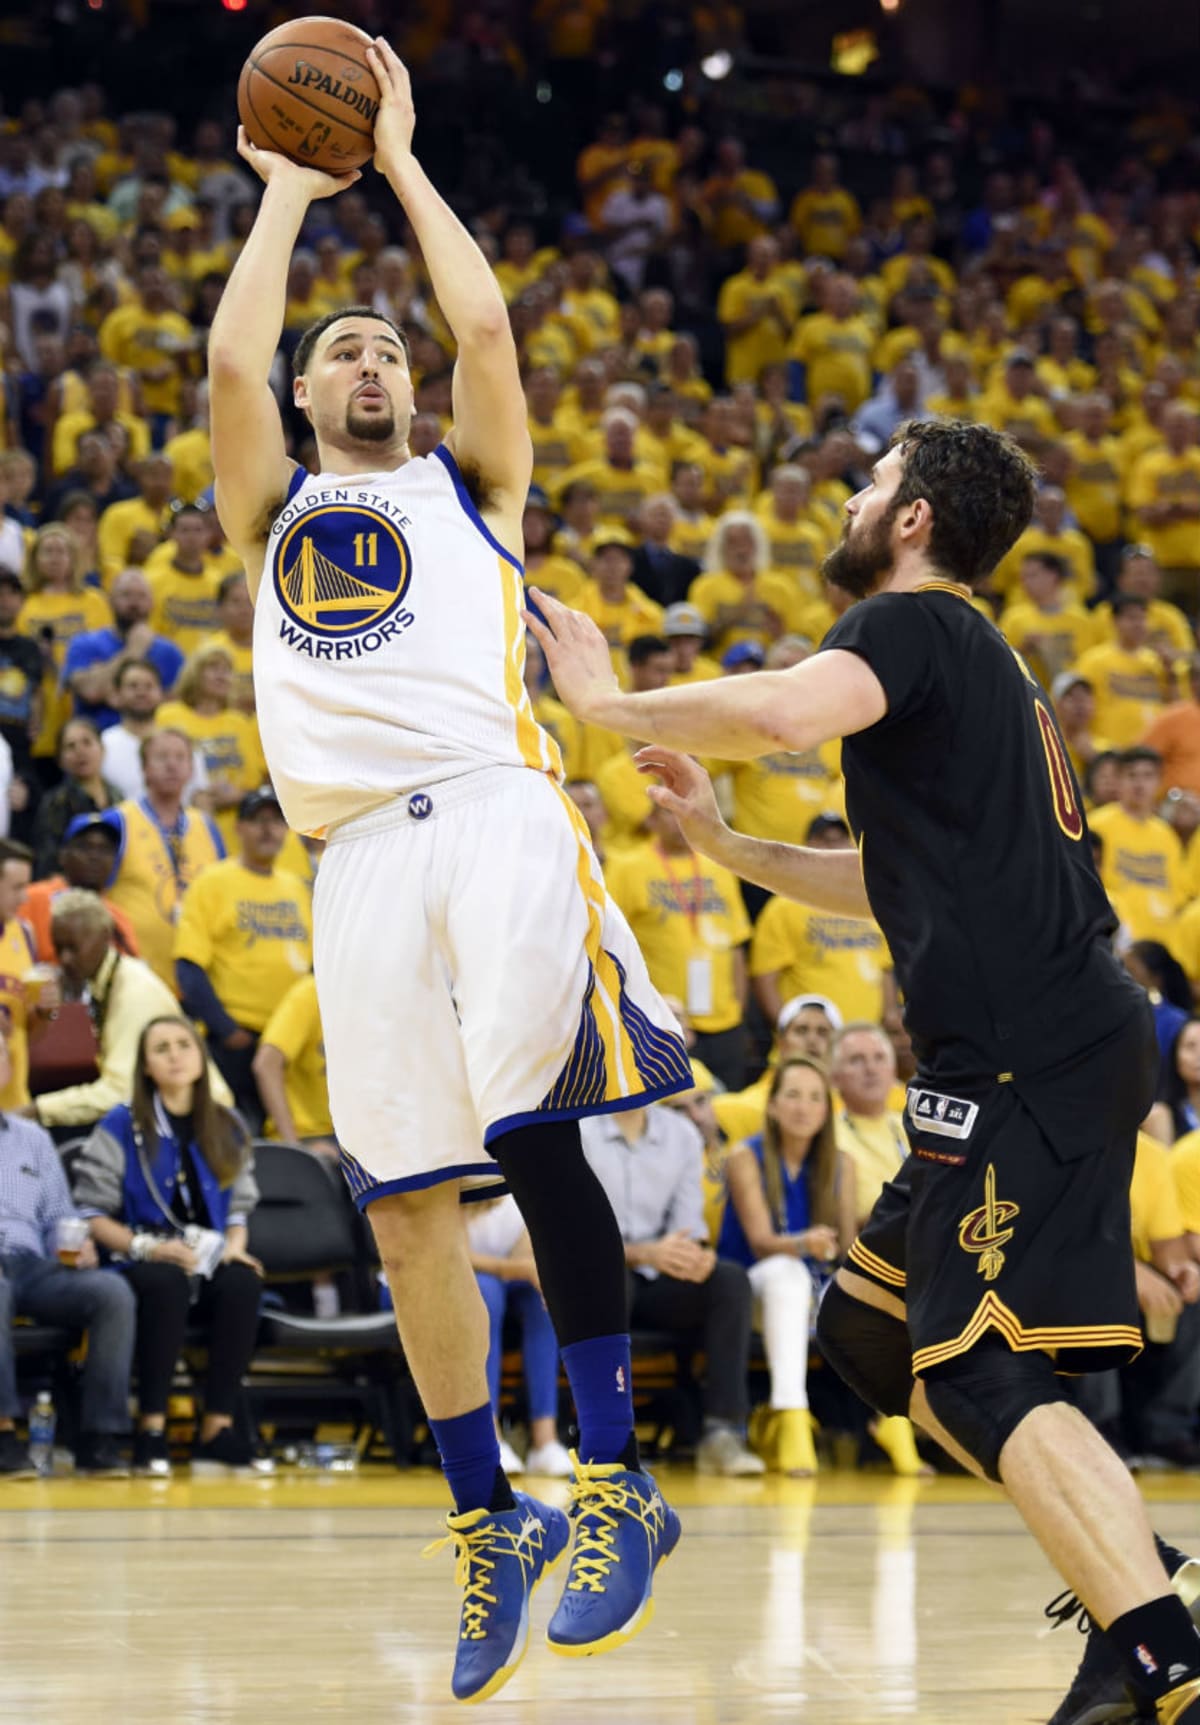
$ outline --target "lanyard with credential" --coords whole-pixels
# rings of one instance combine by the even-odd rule
[[[898,1158],[898,1164],[902,1164],[910,1153],[907,1139],[902,1129],[898,1128],[893,1117],[889,1114],[886,1118],[889,1132]],[[842,1117],[845,1124],[860,1143],[869,1150],[874,1148],[849,1113],[845,1113]]]
[[[662,867],[666,874],[677,906],[681,912],[687,916],[693,935],[699,933],[699,912],[702,901],[703,878],[694,852],[690,853],[692,858],[692,876],[690,897],[686,889],[686,884],[678,877],[665,849],[656,842],[655,849]]]
[[[187,818],[186,810],[181,807],[175,822],[169,829],[160,821],[147,798],[141,798],[139,806],[157,832],[167,853],[177,889],[181,894],[187,884],[184,875],[184,858],[183,851]]]

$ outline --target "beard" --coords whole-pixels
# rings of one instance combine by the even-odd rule
[[[850,522],[844,529],[841,541],[825,560],[822,570],[825,580],[859,600],[871,595],[893,571],[894,559],[890,538],[891,527],[896,513],[896,506],[891,506],[873,525],[855,530]]]
[[[346,425],[347,435],[356,442],[375,443],[386,443],[395,436],[395,418],[394,411],[389,403],[387,412],[378,414],[360,414],[351,403],[347,410]]]

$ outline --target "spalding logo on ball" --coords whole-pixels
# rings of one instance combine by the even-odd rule
[[[374,154],[374,127],[381,93],[365,55],[373,39],[352,25],[332,18],[316,16],[290,21],[261,38],[246,60],[238,84],[238,114],[252,144],[281,153],[299,164],[341,175],[361,166]]]

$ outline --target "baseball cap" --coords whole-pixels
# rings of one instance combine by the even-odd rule
[[[237,820],[250,820],[264,808],[272,808],[282,817],[281,805],[274,791],[269,786],[257,789],[246,794],[238,805]]]
[[[1051,686],[1051,696],[1053,701],[1057,703],[1073,688],[1081,685],[1090,689],[1092,685],[1087,677],[1074,670],[1064,670],[1055,677]]]
[[[122,817],[114,808],[103,811],[83,813],[72,818],[65,829],[62,843],[68,843],[86,832],[101,831],[111,839],[115,850],[121,850],[124,837]]]
[[[765,663],[765,650],[757,641],[743,641],[732,646],[722,655],[720,663],[727,671],[744,664],[752,664],[761,668]]]
[[[776,1034],[782,1034],[804,1008],[817,1007],[823,1011],[835,1031],[842,1028],[843,1018],[839,1009],[829,998],[816,994],[806,994],[792,997],[781,1008],[776,1023]]]
[[[623,526],[610,524],[601,528],[597,533],[594,542],[593,551],[598,552],[613,544],[630,551],[638,544],[633,536]]]
[[[848,821],[841,815],[833,811],[824,811],[813,817],[806,831],[806,838],[811,839],[822,833],[835,828],[848,834],[850,830]]]
[[[708,629],[704,616],[695,605],[684,602],[678,602],[667,607],[664,616],[662,633],[667,638],[695,636],[707,637]]]

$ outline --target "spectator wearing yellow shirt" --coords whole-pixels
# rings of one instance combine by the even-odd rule
[[[1116,580],[1116,590],[1145,599],[1147,606],[1147,641],[1167,663],[1175,657],[1191,654],[1195,650],[1196,638],[1194,630],[1186,615],[1176,606],[1161,598],[1162,574],[1149,547],[1142,545],[1126,546],[1122,553]],[[1091,614],[1094,643],[1100,644],[1116,639],[1111,602],[1106,601],[1095,607]]]
[[[821,568],[830,545],[830,536],[815,520],[810,509],[811,479],[807,469],[795,463],[782,463],[772,471],[768,488],[755,503],[755,512],[767,535],[769,566],[794,578],[799,595],[813,599],[823,597]]]
[[[1073,461],[1066,487],[1068,502],[1080,525],[1093,544],[1101,574],[1113,578],[1121,539],[1122,497],[1124,482],[1123,456],[1120,441],[1111,433],[1111,402],[1098,391],[1085,398],[1078,406],[1079,428],[1066,434],[1064,441]]]
[[[201,870],[183,898],[173,949],[177,987],[186,1013],[205,1027],[212,1056],[233,1093],[238,1107],[256,1130],[262,1126],[262,1108],[252,1068],[261,1033],[294,983],[312,970],[312,918],[310,889],[300,878],[278,868],[277,860],[288,830],[273,791],[259,789],[244,796],[237,808],[237,854]]]
[[[638,363],[648,361],[658,373],[664,366],[667,356],[675,344],[676,336],[671,326],[675,308],[674,296],[666,288],[655,287],[644,290],[638,295],[636,325],[632,354]]]
[[[755,427],[753,421],[740,412],[737,404],[730,396],[714,396],[704,409],[701,422],[706,447],[696,456],[705,473],[708,505],[718,512],[729,507],[747,507],[757,487],[757,465],[753,444]]]
[[[104,358],[137,374],[154,447],[159,449],[166,439],[171,420],[180,412],[183,376],[195,374],[197,335],[189,321],[173,307],[169,277],[159,264],[144,265],[137,273],[137,297],[131,304],[119,306],[107,316],[99,332],[99,346]]]
[[[121,379],[116,367],[98,359],[87,369],[87,405],[79,410],[61,413],[54,426],[51,465],[56,478],[75,466],[79,439],[86,432],[95,430],[105,432],[114,423],[123,428],[126,440],[126,460],[139,461],[150,451],[150,431],[145,419],[121,408]]]
[[[162,454],[153,454],[137,464],[134,471],[139,495],[110,504],[99,516],[97,539],[102,580],[107,583],[121,570],[133,563],[140,565],[161,538],[172,493],[173,471],[170,461]]]
[[[854,1181],[853,1215],[861,1228],[885,1183],[896,1176],[909,1152],[902,1116],[888,1105],[897,1079],[896,1055],[892,1044],[881,1025],[861,1021],[844,1023],[834,1038],[830,1067],[831,1080],[843,1107],[837,1118],[837,1144],[849,1161]],[[853,1264],[853,1248],[848,1263]]]
[[[610,528],[599,531],[591,561],[591,577],[577,600],[577,607],[595,621],[614,653],[621,653],[637,636],[658,634],[662,627],[663,609],[644,594],[631,581],[634,542],[629,534],[619,529]]]
[[[553,486],[558,476],[583,459],[582,436],[577,419],[563,406],[561,379],[556,369],[549,366],[535,367],[526,380],[529,431],[533,446],[533,481],[540,487]]]
[[[1111,742],[1095,733],[1095,699],[1091,684],[1078,671],[1065,670],[1056,677],[1051,687],[1051,693],[1069,759],[1078,780],[1082,784],[1094,759],[1100,754],[1111,753]]]
[[[511,304],[540,278],[546,260],[537,259],[536,235],[532,227],[520,221],[509,226],[503,236],[501,257],[494,266],[494,273],[507,303]]]
[[[209,423],[207,382],[196,385],[196,412],[192,424],[169,439],[164,446],[163,453],[173,466],[173,493],[185,502],[194,503],[214,482]]]
[[[713,172],[703,185],[700,196],[711,222],[710,233],[713,244],[722,252],[748,245],[753,239],[766,233],[778,217],[780,201],[774,182],[764,172],[747,168],[744,147],[736,138],[725,137],[717,144]]]
[[[929,417],[974,422],[978,417],[979,394],[974,382],[974,369],[969,353],[950,353],[945,354],[941,368],[944,386],[941,390],[935,390],[926,396],[925,408]]]
[[[763,647],[783,633],[795,632],[800,599],[798,587],[789,577],[769,569],[769,544],[762,523],[747,511],[730,511],[720,518],[713,533],[706,560],[707,572],[693,583],[687,598],[704,616],[715,650],[720,654],[739,642],[752,641]]]
[[[207,788],[215,809],[218,828],[227,846],[235,837],[236,811],[245,795],[264,781],[265,766],[255,718],[231,706],[235,675],[231,653],[220,644],[209,641],[190,657],[177,683],[176,698],[163,704],[156,713],[156,725],[184,733],[196,747],[207,773]]]
[[[113,619],[108,601],[100,590],[82,585],[77,546],[65,526],[54,523],[39,529],[29,545],[25,562],[25,597],[17,622],[18,631],[41,646],[45,668],[41,693],[41,724],[32,752],[39,758],[54,757],[62,727],[73,708],[70,692],[61,687],[61,673],[70,642],[78,635],[109,627]]]
[[[779,259],[779,247],[769,235],[759,235],[747,247],[747,268],[725,279],[718,296],[717,313],[725,339],[725,376],[728,386],[743,382],[756,382],[764,367],[784,359],[792,315],[787,295],[774,277]]]
[[[844,258],[849,242],[861,230],[862,218],[857,198],[839,183],[837,157],[822,152],[814,158],[810,183],[794,197],[789,214],[789,223],[798,235],[803,255],[827,257],[839,262]]]
[[[645,398],[642,423],[639,428],[638,449],[645,459],[654,463],[669,477],[677,463],[684,461],[702,461],[706,453],[705,438],[685,424],[680,414],[680,399],[668,383],[658,381],[651,384]]]
[[[776,1023],[785,1002],[796,996],[817,993],[833,1001],[844,1018],[877,1022],[883,1013],[883,976],[889,960],[881,932],[873,922],[829,915],[784,897],[770,897],[755,922],[750,955],[750,975],[755,996],[767,1022]],[[821,813],[810,822],[803,841],[808,848],[854,848],[846,820],[832,813]]]
[[[1164,449],[1143,455],[1129,479],[1128,502],[1139,524],[1139,532],[1162,568],[1167,595],[1195,611],[1200,597],[1200,431],[1200,413],[1184,402],[1175,400],[1163,410]]]
[[[314,976],[308,975],[295,982],[277,1005],[262,1032],[253,1061],[253,1071],[266,1121],[265,1131],[269,1137],[322,1150],[336,1148],[329,1101],[323,1035]]]
[[[933,255],[934,225],[926,213],[910,215],[903,223],[903,242],[901,250],[882,264],[880,274],[889,300],[905,291],[917,277],[931,276],[943,295],[952,295],[957,284],[954,272],[946,262]]]
[[[1020,572],[1026,558],[1040,553],[1050,553],[1064,560],[1070,573],[1063,595],[1072,603],[1083,603],[1094,595],[1096,588],[1095,555],[1090,541],[1085,534],[1066,525],[1067,516],[1066,493],[1061,486],[1047,484],[1040,489],[1035,500],[1033,524],[1024,531],[997,567],[987,585],[1004,597],[1012,598],[1018,588]]]
[[[576,179],[583,210],[593,230],[598,232],[602,226],[602,211],[610,195],[628,186],[628,171],[630,152],[625,116],[618,112],[607,115],[603,120],[597,140],[582,151],[576,163]]]
[[[870,319],[858,311],[858,287],[851,276],[838,274],[829,279],[824,290],[825,309],[798,319],[788,349],[788,359],[794,362],[793,393],[801,395],[814,410],[829,397],[837,397],[847,415],[853,413],[871,395],[872,357],[877,335]]]
[[[346,300],[343,294],[332,300],[325,286],[318,284],[316,256],[306,248],[299,247],[293,252],[288,271],[283,325],[285,332],[295,332],[293,339],[298,339],[298,333]]]
[[[584,249],[573,253],[565,260],[567,282],[560,299],[560,312],[569,324],[579,351],[585,354],[614,345],[618,339],[620,326],[618,301],[605,285],[607,274],[602,257],[596,252]]]
[[[161,556],[147,559],[146,570],[153,598],[151,624],[155,632],[174,642],[185,655],[191,655],[212,636],[218,625],[218,595],[226,572],[220,559],[209,553],[209,513],[195,505],[184,505],[173,511],[169,541]]]
[[[1161,658],[1148,643],[1148,607],[1145,600],[1131,593],[1118,593],[1111,603],[1116,642],[1091,647],[1080,659],[1076,669],[1088,680],[1095,694],[1097,727],[1117,749],[1128,748],[1140,740],[1160,713],[1169,687]]]
[[[671,474],[671,493],[676,505],[677,513],[669,543],[672,550],[679,554],[693,558],[699,563],[704,562],[717,520],[707,508],[706,476],[699,462],[685,461],[676,465]]]
[[[664,379],[678,396],[687,401],[694,401],[703,406],[711,399],[713,391],[701,372],[699,360],[699,347],[695,337],[687,332],[680,332],[667,357]]]
[[[670,648],[672,661],[670,683],[675,685],[714,680],[722,675],[719,663],[704,652],[708,639],[707,625],[701,612],[691,603],[677,603],[668,607],[664,615],[663,636]]]
[[[1063,598],[1067,568],[1062,559],[1049,552],[1026,556],[1020,573],[1024,599],[1009,606],[1000,617],[999,626],[1007,641],[1025,658],[1043,686],[1049,689],[1055,678],[1079,659],[1092,640],[1092,621],[1082,607],[1068,602]]]
[[[735,876],[692,850],[672,814],[653,806],[647,824],[648,842],[608,864],[609,891],[625,915],[644,955],[652,979],[661,992],[682,1000],[696,1035],[695,1054],[729,1089],[741,1088],[747,1051],[743,1020],[746,997],[745,946],[751,931]]]
[[[1069,316],[1059,316],[1051,319],[1047,341],[1047,352],[1036,362],[1035,371],[1038,379],[1047,390],[1052,400],[1063,400],[1088,393],[1094,389],[1096,376],[1094,368],[1078,356],[1080,333],[1077,320]]]
[[[573,558],[560,555],[554,550],[555,515],[544,490],[536,484],[530,486],[522,518],[525,574],[528,585],[538,587],[572,608],[576,607],[585,587],[586,577],[582,568]]]
[[[1173,828],[1155,813],[1161,780],[1161,757],[1152,749],[1137,745],[1124,751],[1119,760],[1116,801],[1091,814],[1088,825],[1102,840],[1101,878],[1122,923],[1135,940],[1157,940],[1166,943],[1183,898],[1183,846]]]
[[[117,870],[108,888],[108,898],[126,914],[134,929],[142,958],[169,987],[174,990],[173,939],[181,902],[188,888],[203,867],[224,857],[225,848],[215,824],[207,816],[186,808],[182,799],[195,769],[190,737],[176,730],[159,729],[145,738],[141,750],[145,790],[142,797],[125,801],[117,807],[123,823],[124,843]]]
[[[560,494],[569,485],[584,479],[596,488],[600,521],[607,525],[627,528],[645,499],[663,488],[664,476],[658,468],[635,458],[635,442],[638,426],[637,416],[624,407],[613,407],[603,417],[604,455],[581,463],[558,475]]]
[[[237,571],[222,578],[217,597],[217,629],[205,642],[224,649],[229,656],[233,669],[233,684],[230,697],[231,705],[244,712],[253,714],[255,710],[252,645],[254,613],[244,572]]]
[[[1014,349],[1005,362],[1002,380],[981,397],[977,414],[981,422],[1007,433],[1024,446],[1035,446],[1042,441],[1053,438],[1057,428],[1053,413],[1041,395],[1037,393],[1033,356],[1026,349]]]

